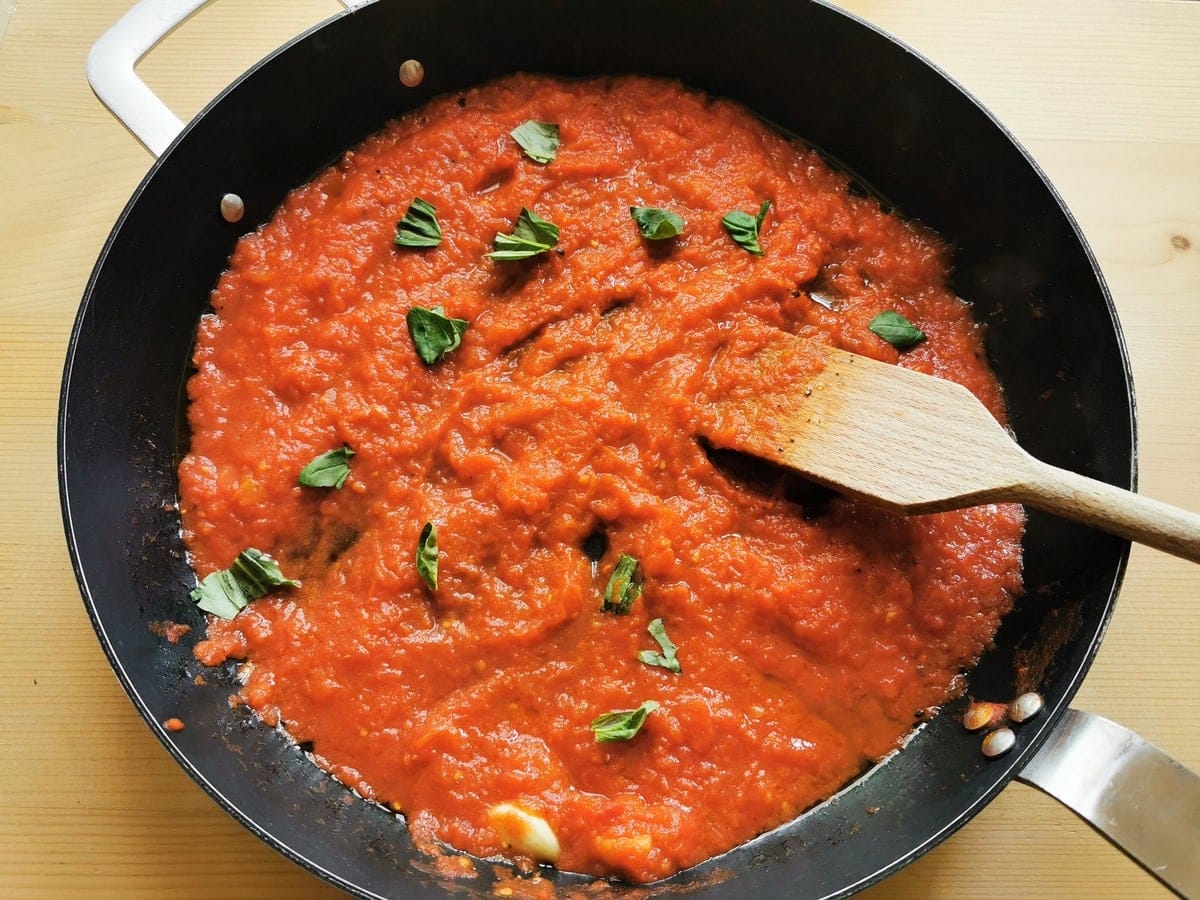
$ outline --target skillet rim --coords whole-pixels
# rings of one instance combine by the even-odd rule
[[[80,560],[67,480],[68,398],[79,341],[98,278],[122,229],[142,195],[175,150],[208,115],[249,78],[288,51],[355,12],[347,9],[320,21],[264,56],[219,92],[185,126],[139,182],[112,227],[88,279],[70,333],[59,395],[56,450],[60,502],[69,556],[88,616],[111,667],[134,707],[173,759],[221,808],[256,837],[294,863],[348,893],[371,900],[388,898],[351,882],[308,858],[263,826],[206,778],[181,750],[155,716],[115,653],[114,644],[102,623]],[[855,894],[889,877],[950,837],[992,801],[1044,744],[1074,697],[1092,665],[1110,623],[1127,568],[1131,548],[1130,541],[1117,542],[1114,575],[1096,628],[1067,680],[1061,697],[1042,714],[1035,734],[1024,741],[1017,751],[989,764],[991,784],[938,831],[889,862],[880,864],[874,873],[825,896],[824,900]],[[977,98],[939,65],[887,31],[826,0],[805,0],[850,21],[903,51],[929,70],[983,116],[1017,153],[1057,206],[1083,254],[1099,288],[1121,366],[1121,375],[1129,405],[1129,489],[1136,490],[1138,475],[1137,401],[1127,344],[1110,291],[1093,250],[1055,185],[1013,133]],[[878,764],[806,813],[826,807],[878,768]],[[769,841],[787,822],[739,846]],[[654,892],[661,881],[638,887]]]

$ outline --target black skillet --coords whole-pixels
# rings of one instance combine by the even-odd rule
[[[1022,444],[1038,458],[1123,487],[1134,486],[1134,397],[1121,336],[1101,275],[1073,220],[1029,157],[988,113],[932,65],[876,30],[818,2],[682,0],[511,0],[503,5],[477,0],[383,1],[334,18],[261,62],[203,111],[163,153],[118,220],[87,286],[70,343],[61,396],[59,443],[61,500],[75,570],[99,639],[138,710],[185,770],[246,827],[288,857],[358,896],[438,896],[446,890],[395,816],[349,796],[284,738],[226,703],[234,685],[230,670],[202,671],[190,652],[205,623],[186,597],[195,580],[183,557],[175,499],[182,389],[196,322],[237,238],[269,217],[287,193],[386,122],[432,97],[522,69],[572,76],[632,72],[672,77],[743,104],[857,171],[905,213],[937,230],[955,249],[954,287],[988,326],[988,354],[1007,392],[1013,428]],[[1003,700],[1030,686],[1045,695],[1046,711],[1020,728],[1011,753],[989,761],[959,720],[965,700],[953,703],[918,731],[904,750],[829,801],[792,822],[667,881],[664,891],[706,889],[720,896],[823,897],[849,894],[899,869],[962,826],[1028,763],[1059,722],[1098,648],[1125,567],[1127,542],[1034,513],[1025,540],[1026,593],[969,679],[970,695]],[[194,630],[175,647],[150,633],[147,623],[164,618],[189,623]],[[115,110],[124,103],[106,79],[100,44],[91,61],[93,84]],[[220,197],[231,190],[245,199],[245,218],[231,225],[217,212]],[[426,77],[418,88],[403,87],[396,72],[408,57],[424,62]],[[494,875],[483,865],[480,876],[456,887],[488,891]],[[130,122],[151,148],[161,151],[167,137]],[[174,714],[188,722],[186,731],[169,735],[158,723]],[[1035,683],[1016,683],[1016,666],[1034,661]],[[581,877],[551,874],[558,885],[578,884]]]

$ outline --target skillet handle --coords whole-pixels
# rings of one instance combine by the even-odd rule
[[[1066,805],[1166,886],[1184,897],[1200,897],[1200,777],[1135,733],[1103,717],[1069,708],[1039,751],[1016,778],[1035,786]]]
[[[184,124],[135,73],[135,65],[162,39],[206,4],[209,0],[141,0],[96,41],[88,55],[87,72],[89,82],[98,97],[116,118],[132,132],[155,157],[160,156],[183,129]],[[339,0],[348,12],[353,12],[374,0]]]

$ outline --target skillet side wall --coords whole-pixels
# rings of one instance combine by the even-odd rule
[[[170,619],[203,626],[186,595],[191,583],[173,510],[176,419],[195,324],[238,236],[265,220],[288,192],[388,120],[432,97],[520,69],[573,76],[631,72],[667,76],[736,100],[842,160],[911,216],[934,228],[956,248],[955,286],[989,327],[988,351],[1008,394],[1013,429],[1033,455],[1115,484],[1130,486],[1134,453],[1132,392],[1121,340],[1105,288],[1071,220],[1030,161],[993,120],[921,58],[839,12],[808,2],[506,3],[503,16],[482,0],[417,4],[385,1],[316,29],[256,68],[203,112],[135,193],[98,263],[77,321],[64,380],[60,425],[61,483],[69,542],[90,612],[111,660],[142,714],[189,772],[258,835],[327,878],[364,896],[441,896],[446,888],[389,813],[359,801],[314,768],[286,739],[227,706],[233,671],[214,676],[190,657],[200,626],[175,647],[149,634],[148,621]],[[671,880],[680,888],[786,897],[839,895],[881,877],[949,834],[1003,786],[1043,736],[1052,715],[1022,728],[1017,751],[990,764],[952,716],[961,700],[919,732],[903,753],[803,818]],[[1035,514],[1026,539],[1026,594],[969,680],[971,695],[1004,700],[1014,695],[1014,659],[1051,619],[1074,619],[1040,686],[1055,712],[1072,696],[1103,631],[1128,550],[1126,543]],[[248,213],[236,227],[220,220],[216,203],[227,190],[243,195]],[[410,56],[426,64],[426,79],[419,89],[402,88],[396,70]],[[188,729],[168,737],[158,723],[171,714],[185,719]],[[457,886],[486,891],[490,874]],[[204,671],[208,686],[190,682]]]

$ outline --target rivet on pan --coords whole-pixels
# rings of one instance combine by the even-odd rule
[[[230,223],[235,223],[239,221],[243,218],[245,211],[245,206],[243,200],[239,195],[232,193],[227,193],[221,198],[220,205],[220,211],[223,218]]]
[[[1044,701],[1041,695],[1035,692],[1028,692],[1017,697],[1010,705],[1008,712],[1010,718],[1017,723],[1022,723],[1036,716],[1044,708]]]
[[[982,748],[984,755],[990,758],[998,757],[1008,752],[1015,744],[1016,740],[1014,732],[1006,726],[991,732],[983,739]]]
[[[970,731],[976,731],[985,728],[998,726],[1004,723],[1007,710],[1006,704],[984,701],[977,701],[969,705],[963,716],[963,726]]]
[[[402,63],[399,70],[399,77],[402,84],[407,87],[416,87],[423,81],[424,73],[424,67],[420,61],[413,59],[409,59]]]

